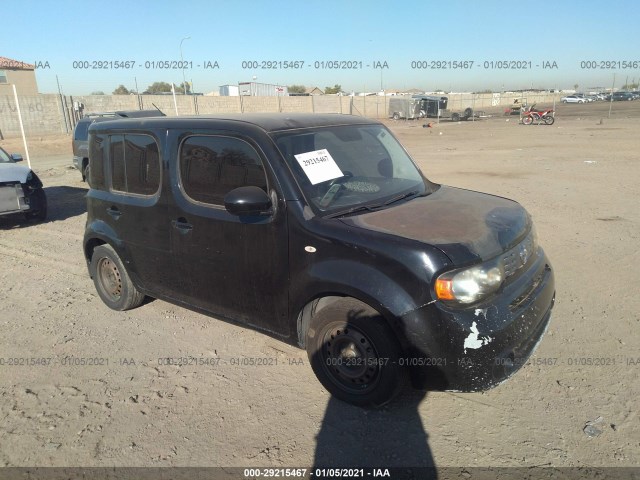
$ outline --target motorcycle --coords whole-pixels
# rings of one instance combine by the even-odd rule
[[[554,117],[555,113],[553,109],[541,110],[534,110],[535,104],[527,109],[523,109],[522,123],[525,125],[530,125],[535,121],[538,125],[542,123],[548,125],[553,125],[555,119]]]

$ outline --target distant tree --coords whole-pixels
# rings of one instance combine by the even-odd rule
[[[190,94],[191,92],[191,86],[188,82],[184,82],[177,86],[175,88],[176,93],[181,94],[185,94],[185,86],[186,88],[186,94]]]
[[[621,87],[622,90],[634,90],[638,89],[638,83],[632,83],[630,84],[626,84]]]
[[[95,91],[91,92],[91,95],[104,95],[106,94],[102,91]]]
[[[336,94],[341,92],[342,90],[342,86],[337,84],[333,86],[335,87],[325,87],[325,94]]]
[[[123,85],[121,84],[114,90],[112,94],[115,95],[128,95],[132,92]]]
[[[579,84],[574,84],[574,86],[573,86],[576,91],[578,90]]]
[[[307,92],[306,91],[306,87],[302,85],[292,85],[288,86],[288,92],[291,93],[299,93],[299,94]]]
[[[150,94],[165,93],[170,92],[172,91],[171,84],[170,84],[166,82],[155,82],[149,86],[145,91],[144,93],[146,94]]]

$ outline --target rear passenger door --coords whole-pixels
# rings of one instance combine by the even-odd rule
[[[275,179],[260,148],[250,139],[234,133],[208,134],[193,133],[176,140],[178,155],[176,164],[171,166],[172,185],[175,202],[171,216],[171,238],[176,271],[180,272],[179,288],[187,303],[257,327],[287,335],[288,275],[288,239],[284,201],[279,201]],[[269,194],[275,207],[273,215],[241,217],[229,213],[224,206],[224,197],[229,191],[242,186],[257,186]]]
[[[137,286],[149,294],[163,295],[170,291],[168,274],[171,270],[170,241],[169,228],[166,223],[167,211],[167,202],[161,187],[163,179],[160,138],[148,133],[119,133],[113,132],[102,139],[105,143],[101,146],[105,162],[106,187],[109,191],[109,195],[104,197],[101,206],[105,211],[99,213],[121,242],[116,248],[121,250],[121,258]]]

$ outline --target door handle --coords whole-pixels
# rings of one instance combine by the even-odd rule
[[[183,217],[181,217],[171,222],[173,227],[184,233],[190,232],[193,229],[193,225],[187,222],[187,220]]]
[[[117,220],[122,214],[117,207],[112,206],[109,208],[107,208],[107,213]]]

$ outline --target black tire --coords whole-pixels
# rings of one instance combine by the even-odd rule
[[[458,113],[453,113],[451,117],[451,119],[453,122],[457,122],[460,121],[460,114]]]
[[[473,115],[473,110],[471,107],[467,107],[464,111],[464,117],[467,118],[471,118]]]
[[[525,125],[531,125],[533,122],[533,117],[530,115],[526,115],[522,117],[522,123]]]
[[[566,104],[567,102],[567,100],[562,100],[562,103]]]
[[[28,219],[34,219],[40,221],[46,220],[47,214],[47,200],[46,195],[44,189],[40,188],[32,194],[31,202],[33,202],[37,205],[37,209],[35,212],[26,214]]]
[[[354,405],[364,407],[379,407],[391,401],[400,391],[406,382],[406,369],[399,365],[401,350],[393,332],[381,315],[367,306],[355,300],[343,300],[324,308],[316,314],[306,335],[306,346],[309,359],[314,372],[321,383],[332,395],[341,400]]]
[[[90,270],[98,295],[108,307],[114,310],[121,311],[132,309],[138,307],[143,303],[145,296],[136,289],[131,280],[119,257],[113,248],[109,245],[102,245],[95,248],[91,259]]]
[[[398,120],[400,119],[400,115],[396,112],[395,112],[392,117],[394,120]]]
[[[82,169],[82,178],[83,182],[86,182],[87,181],[88,173],[89,173],[88,168],[88,160],[84,160],[83,162]]]
[[[553,125],[555,121],[554,117],[551,115],[544,115],[542,118],[542,119],[546,125]]]

